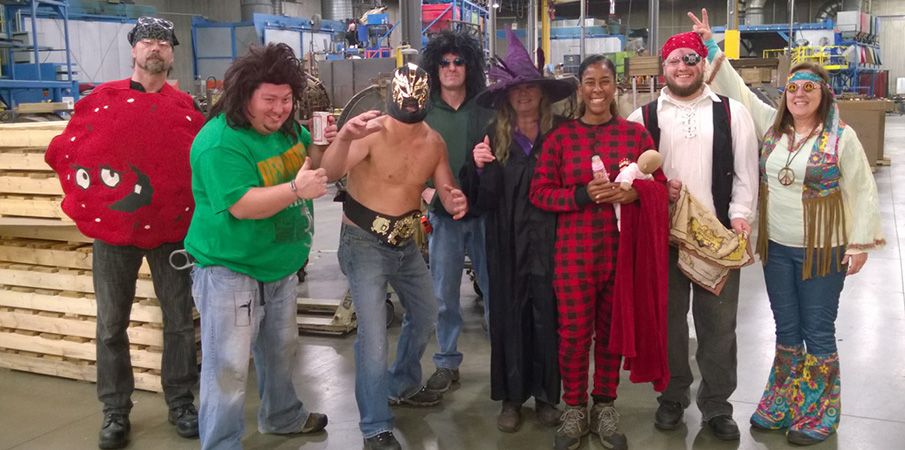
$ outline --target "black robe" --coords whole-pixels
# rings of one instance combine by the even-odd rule
[[[485,240],[489,277],[491,356],[491,399],[522,403],[532,396],[539,400],[555,404],[560,400],[560,376],[558,363],[557,304],[552,282],[556,215],[536,208],[529,200],[529,191],[544,136],[539,135],[529,156],[513,138],[508,159],[504,164],[494,161],[486,165],[480,173],[475,165],[472,151],[476,142],[470,142],[466,163],[460,173],[461,186],[470,203],[485,212],[486,230]],[[491,122],[481,139],[487,134],[493,149],[495,122]],[[554,127],[565,120],[557,117]]]

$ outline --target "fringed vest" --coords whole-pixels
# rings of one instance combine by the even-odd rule
[[[814,264],[817,263],[817,277],[827,276],[831,269],[831,264],[835,263],[837,270],[842,270],[841,263],[845,250],[837,252],[835,262],[833,256],[834,242],[844,247],[848,244],[841,189],[839,185],[841,174],[839,169],[837,148],[826,150],[829,131],[824,129],[810,153],[803,183],[802,199],[804,218],[805,258],[802,269],[803,281],[812,277]],[[761,178],[759,200],[759,234],[757,244],[757,251],[765,265],[767,260],[768,236],[767,218],[768,190],[766,163],[781,136],[777,138],[771,128],[765,137],[759,163]],[[840,121],[836,136],[841,136],[845,125]],[[837,139],[835,147],[839,147]]]

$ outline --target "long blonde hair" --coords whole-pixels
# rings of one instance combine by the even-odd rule
[[[496,159],[504,166],[509,156],[509,152],[513,134],[515,130],[516,114],[514,110],[508,101],[502,101],[496,116],[496,124],[494,132],[494,147],[493,151]],[[543,135],[550,131],[553,126],[553,114],[551,110],[551,105],[545,92],[540,101],[540,123],[538,135]]]

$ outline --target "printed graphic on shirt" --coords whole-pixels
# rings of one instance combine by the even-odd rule
[[[258,162],[258,167],[265,186],[271,186],[282,183],[287,182],[292,179],[302,166],[306,155],[305,147],[302,143],[298,143],[285,152],[279,155],[271,157],[266,160]]]
[[[311,214],[309,201],[300,199],[290,205],[274,217],[273,223],[276,243],[296,242],[307,238],[313,231],[313,218]],[[306,157],[306,150],[304,144],[298,143],[282,154],[271,157],[263,161],[258,162],[258,167],[264,186],[272,186],[292,180],[303,164]]]

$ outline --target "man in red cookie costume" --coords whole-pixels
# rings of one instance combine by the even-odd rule
[[[676,202],[682,186],[713,213],[725,228],[741,235],[750,233],[757,205],[758,153],[754,124],[748,111],[741,103],[715,94],[704,82],[705,59],[708,53],[700,37],[693,32],[674,35],[662,47],[663,70],[667,83],[657,100],[633,112],[628,119],[645,125],[653,137],[663,158],[662,170],[669,180],[669,201]],[[689,361],[689,334],[687,316],[690,305],[693,313],[697,340],[696,360],[701,372],[701,382],[696,395],[696,402],[704,421],[718,439],[738,440],[740,436],[729,398],[737,386],[737,355],[736,332],[740,270],[732,269],[722,290],[718,296],[693,283],[679,268],[679,250],[671,246],[669,250],[668,333],[669,384],[660,397],[654,423],[658,429],[671,430],[681,427],[685,408],[691,404],[691,386],[694,380]]]
[[[128,444],[134,383],[127,332],[141,259],[147,258],[163,315],[164,333],[161,379],[170,420],[179,435],[188,438],[198,436],[198,419],[191,390],[198,380],[190,273],[176,270],[168,263],[171,252],[181,249],[194,211],[189,160],[191,142],[204,123],[204,117],[194,107],[191,97],[171,87],[166,81],[178,43],[171,21],[142,16],[128,35],[135,67],[130,79],[104,83],[76,104],[75,113],[63,133],[50,142],[45,161],[58,173],[65,195],[61,206],[83,234],[94,239],[92,272],[97,305],[97,391],[105,413],[98,444],[101,449],[121,448]]]

